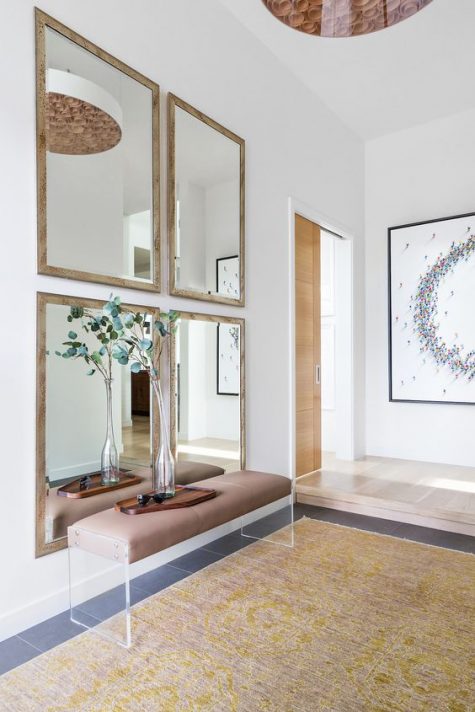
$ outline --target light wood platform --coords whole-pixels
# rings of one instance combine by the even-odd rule
[[[475,535],[475,468],[368,456],[355,461],[338,461],[332,453],[324,453],[322,470],[297,478],[297,502],[349,511],[461,533]]]

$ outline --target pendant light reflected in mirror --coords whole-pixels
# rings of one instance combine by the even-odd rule
[[[368,34],[394,25],[412,16],[429,4],[433,0],[262,0],[269,11],[278,19],[292,28],[308,34],[324,37],[347,37]]]
[[[111,94],[95,83],[70,72],[49,68],[47,74],[46,113],[46,132],[47,150],[53,153],[72,155],[90,155],[110,150],[120,142],[122,135],[122,111],[120,106]]]

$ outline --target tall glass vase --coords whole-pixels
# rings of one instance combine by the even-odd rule
[[[158,378],[152,378],[151,381],[154,394],[157,401],[160,425],[160,439],[158,453],[154,463],[152,484],[154,490],[167,498],[175,496],[175,460],[171,452],[170,447],[169,435],[160,382]]]
[[[118,483],[120,479],[119,474],[119,459],[115,441],[113,425],[112,400],[112,379],[105,379],[105,383],[107,400],[107,422],[106,437],[101,455],[101,484],[108,485]]]

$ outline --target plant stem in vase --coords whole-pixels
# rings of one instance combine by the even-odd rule
[[[153,391],[157,401],[160,426],[160,440],[158,452],[153,468],[153,489],[166,498],[175,496],[175,460],[171,452],[166,417],[164,409],[163,398],[159,379],[151,377]]]
[[[105,485],[118,483],[120,479],[119,474],[119,459],[115,441],[113,425],[112,398],[112,379],[104,379],[106,389],[107,401],[107,424],[106,437],[101,455],[101,483]]]

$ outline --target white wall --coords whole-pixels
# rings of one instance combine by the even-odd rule
[[[289,267],[288,196],[292,196],[330,218],[329,222],[344,225],[355,237],[355,261],[360,271],[363,265],[364,148],[361,142],[242,26],[215,0],[134,0],[101,0],[99,10],[97,0],[40,0],[41,8],[162,85],[162,275],[166,286],[166,127],[165,92],[173,91],[246,139],[247,235],[247,305],[245,310],[136,291],[122,290],[122,297],[131,302],[246,317],[248,467],[286,474],[289,470],[290,394],[290,351],[288,323]],[[4,314],[15,314],[7,333],[12,347],[0,349],[1,398],[8,408],[2,408],[0,428],[4,471],[15,475],[1,478],[2,501],[10,502],[22,495],[21,517],[16,509],[5,507],[0,522],[1,571],[0,600],[0,638],[66,606],[67,556],[65,551],[34,560],[35,504],[35,303],[37,290],[107,299],[111,288],[36,275],[36,191],[35,166],[34,33],[33,0],[4,3],[0,35],[0,61],[16,70],[0,73],[0,92],[5,110],[0,113],[0,135],[3,256],[0,262],[0,298]],[[363,274],[357,279],[356,332],[358,339],[357,376],[362,381]],[[364,394],[357,398],[361,428]]]
[[[206,290],[213,292],[217,292],[216,273],[216,259],[233,256],[239,254],[240,236],[239,231],[240,219],[239,215],[240,201],[240,184],[238,179],[219,183],[206,188]]]
[[[366,345],[367,401],[366,423],[367,435],[367,453],[372,454],[471,466],[475,466],[475,408],[471,406],[389,403],[388,395],[387,236],[387,227],[475,211],[475,110],[369,142],[366,149],[366,290],[367,334]]]

